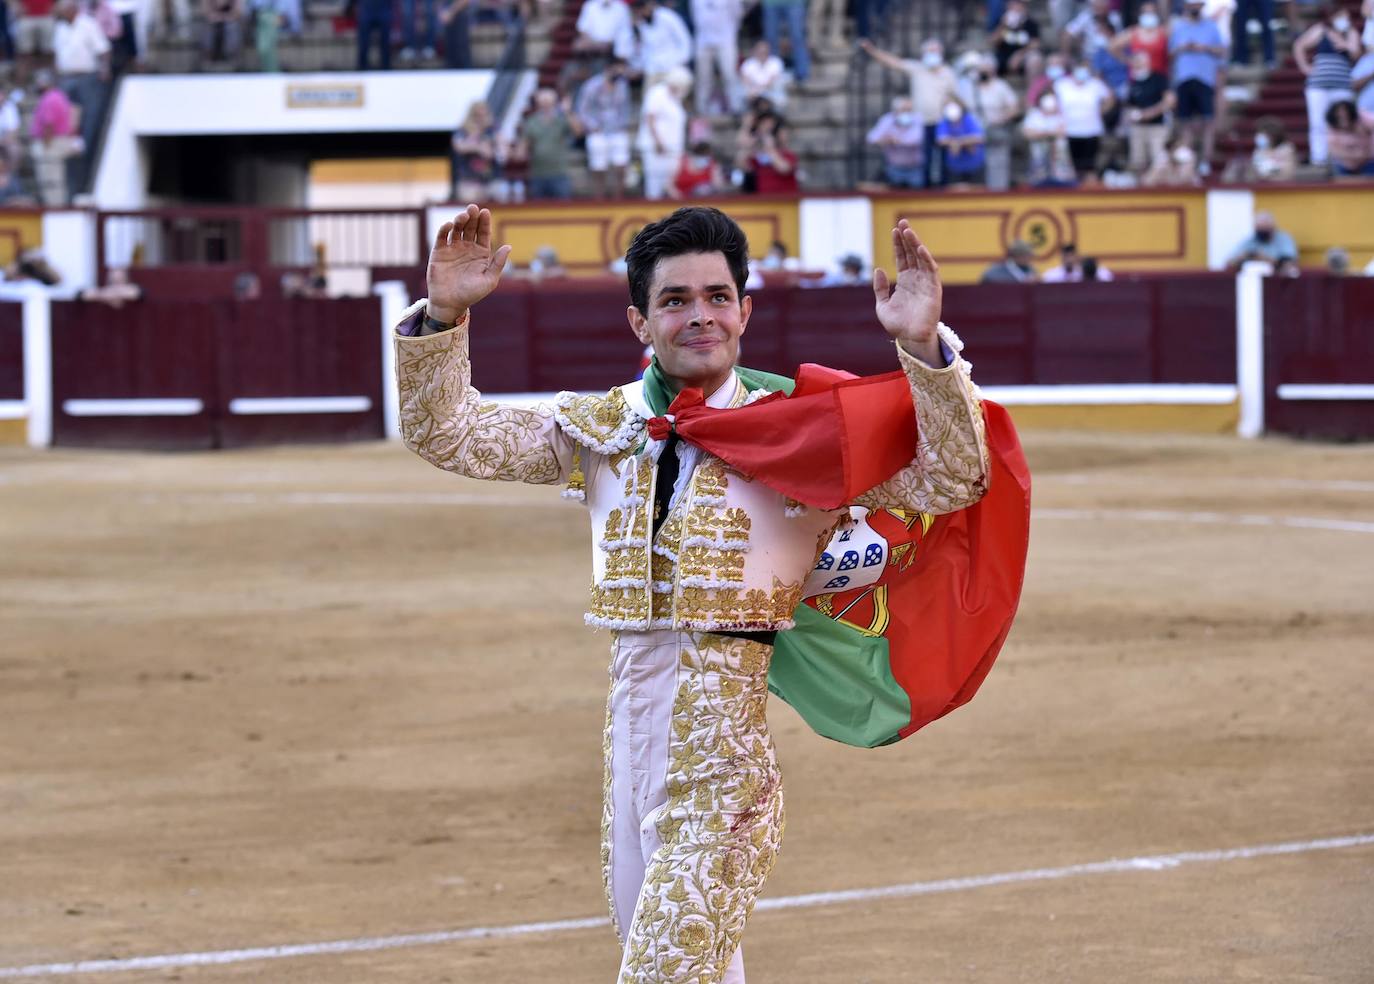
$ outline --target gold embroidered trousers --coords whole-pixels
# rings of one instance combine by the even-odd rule
[[[617,633],[612,646],[611,684],[604,744],[606,763],[602,834],[603,874],[613,921],[624,947],[619,984],[744,984],[743,959],[739,946],[746,920],[775,861],[783,828],[783,798],[773,744],[766,725],[767,675],[773,647],[755,641],[706,633],[661,630]]]

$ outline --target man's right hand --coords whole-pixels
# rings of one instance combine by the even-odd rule
[[[455,323],[465,316],[469,308],[495,289],[512,247],[504,244],[493,254],[491,247],[492,218],[489,210],[472,204],[440,227],[430,255],[427,271],[428,317],[447,324]]]

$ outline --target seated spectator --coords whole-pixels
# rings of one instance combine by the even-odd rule
[[[1149,53],[1142,50],[1132,54],[1131,82],[1126,96],[1130,170],[1142,175],[1163,150],[1169,131],[1169,115],[1175,107],[1175,97],[1166,74],[1154,70]]]
[[[944,180],[943,155],[938,146],[937,130],[946,104],[958,96],[958,78],[945,60],[942,42],[936,39],[928,39],[921,44],[921,60],[904,59],[878,48],[865,38],[859,42],[860,48],[884,66],[907,75],[910,79],[912,100],[916,111],[924,126],[924,143],[926,150],[923,166],[923,180],[927,187],[939,186]]]
[[[1374,129],[1374,15],[1370,15],[1366,21],[1365,34],[1365,53],[1352,69],[1352,89],[1356,96],[1356,103],[1361,121],[1369,128]]]
[[[1070,153],[1078,180],[1095,179],[1097,172],[1097,160],[1105,130],[1104,116],[1115,104],[1114,96],[1104,83],[1093,75],[1089,65],[1080,63],[1074,67],[1070,75],[1057,81],[1054,88],[1064,118]]]
[[[577,36],[573,43],[573,50],[580,55],[605,58],[610,56],[617,37],[632,28],[629,7],[621,0],[586,0],[580,10],[576,24]]]
[[[1173,136],[1167,141],[1163,151],[1157,157],[1143,177],[1141,184],[1146,187],[1176,187],[1195,186],[1200,184],[1196,155],[1192,149],[1181,137]]]
[[[687,198],[710,196],[728,190],[728,184],[719,163],[713,155],[711,145],[703,140],[692,145],[690,152],[682,157],[673,185],[675,193],[672,197]]]
[[[923,165],[924,126],[915,113],[911,98],[904,96],[893,98],[891,111],[881,117],[867,135],[867,142],[880,148],[884,158],[883,179],[891,187],[901,189],[918,189],[924,187]]]
[[[1303,32],[1293,44],[1293,53],[1299,69],[1306,76],[1305,89],[1309,127],[1309,157],[1312,164],[1328,164],[1327,129],[1327,111],[1336,102],[1353,99],[1353,65],[1362,52],[1361,34],[1356,31],[1348,13],[1333,3],[1325,3],[1321,9],[1321,20]]]
[[[790,147],[785,122],[775,114],[767,114],[758,118],[746,140],[740,141],[737,165],[747,177],[746,188],[758,194],[793,193],[799,190],[797,170],[798,156]]]
[[[760,40],[751,49],[749,55],[740,65],[739,76],[745,101],[751,102],[760,97],[767,98],[774,107],[781,109],[786,104],[786,72],[782,60],[772,53],[766,41]]]
[[[140,286],[130,281],[127,268],[121,267],[113,267],[108,270],[106,286],[85,288],[78,292],[77,298],[83,301],[103,303],[115,308],[120,308],[126,303],[137,301],[143,299],[144,291]]]
[[[1267,116],[1258,120],[1254,146],[1245,180],[1254,181],[1292,181],[1296,175],[1298,156],[1296,148],[1285,132],[1282,122],[1277,117]]]
[[[586,135],[587,164],[594,196],[619,198],[623,194],[625,170],[630,160],[630,139],[629,130],[632,114],[630,90],[626,77],[628,66],[622,59],[613,58],[604,70],[588,79],[582,86],[577,96],[576,111],[580,124]]]
[[[1254,233],[1239,243],[1227,261],[1228,269],[1237,269],[1248,261],[1260,261],[1276,265],[1285,258],[1296,263],[1298,256],[1296,244],[1290,235],[1277,227],[1274,217],[1271,212],[1261,211],[1254,216]]]
[[[1006,10],[991,37],[999,75],[1024,76],[1023,64],[1028,52],[1038,49],[1041,43],[1040,24],[1029,15],[1025,0],[1008,0]]]
[[[1066,122],[1060,109],[1058,99],[1053,92],[1046,92],[1027,114],[1022,124],[1022,132],[1029,144],[1028,183],[1033,187],[1072,187],[1076,185],[1076,175],[1069,149]]]
[[[1091,63],[1097,51],[1109,47],[1116,36],[1122,32],[1123,26],[1120,15],[1112,9],[1109,0],[1089,0],[1088,4],[1066,26],[1060,38],[1060,50],[1077,60]]]
[[[568,276],[567,270],[553,247],[545,245],[538,248],[529,265],[529,278],[536,280],[564,278]]]
[[[669,194],[686,143],[687,113],[683,103],[690,90],[692,81],[690,72],[680,67],[669,71],[663,80],[647,88],[645,92],[636,144],[640,152],[644,179],[643,192],[646,198],[657,199]]]
[[[1038,280],[1033,264],[1033,251],[1028,244],[1020,240],[1014,240],[1008,248],[1005,259],[987,268],[980,277],[980,283],[1025,283],[1034,282]]]
[[[526,189],[529,199],[567,200],[573,195],[569,171],[569,150],[576,133],[575,124],[570,121],[555,91],[550,88],[541,88],[535,93],[534,110],[521,123],[521,135],[513,156],[528,163]]]
[[[799,267],[799,259],[789,256],[788,246],[780,240],[775,240],[770,246],[766,254],[760,259],[759,264],[761,270],[766,271],[793,270]]]
[[[1213,154],[1218,83],[1227,51],[1215,22],[1202,19],[1203,0],[1185,0],[1185,17],[1176,20],[1171,29],[1170,44],[1177,105],[1176,117],[1192,147],[1201,147],[1201,160],[1194,165],[1199,174],[1208,174]]]
[[[1069,59],[1063,53],[1053,52],[1044,60],[1043,68],[1038,74],[1031,77],[1026,93],[1028,106],[1037,104],[1044,93],[1052,90],[1057,83],[1068,75]]]
[[[947,183],[959,185],[981,184],[984,179],[985,155],[983,130],[976,118],[956,99],[950,99],[944,110],[944,116],[937,128],[937,140],[944,153]]]
[[[1041,282],[1049,283],[1079,282],[1085,280],[1094,280],[1109,281],[1114,279],[1112,273],[1092,258],[1079,258],[1076,243],[1066,243],[1060,249],[1060,264],[1049,269],[1041,276]],[[1090,269],[1093,275],[1088,276]]]
[[[970,63],[972,70],[965,100],[985,132],[986,183],[989,190],[1006,190],[1011,184],[1011,156],[1015,121],[1021,112],[1020,101],[1015,91],[1006,80],[996,75],[996,63],[990,54],[975,57]]]
[[[1167,76],[1170,69],[1170,61],[1168,45],[1168,33],[1162,24],[1158,6],[1153,0],[1144,0],[1139,7],[1136,25],[1117,35],[1111,46],[1118,57],[1124,57],[1132,61],[1138,53],[1145,53],[1149,58],[1151,71]]]
[[[692,36],[681,16],[653,0],[634,0],[631,4],[631,22],[629,28],[622,31],[614,44],[614,53],[628,62],[635,74],[644,77],[648,85],[652,85],[674,68],[686,69],[693,54]]]
[[[479,202],[488,200],[494,182],[499,176],[497,132],[485,101],[479,100],[471,105],[463,123],[455,132],[451,141],[455,179],[454,200]]]
[[[1348,251],[1344,248],[1339,246],[1332,246],[1326,252],[1325,257],[1326,271],[1333,276],[1346,276],[1350,274],[1350,259]]]
[[[1333,175],[1337,177],[1374,176],[1374,138],[1369,129],[1359,120],[1354,101],[1345,100],[1332,104],[1327,112],[1329,158]]]
[[[259,300],[261,296],[261,285],[258,276],[250,271],[245,271],[236,275],[231,288],[233,299],[240,302],[253,301]]]
[[[849,254],[839,259],[839,269],[829,271],[822,277],[816,280],[802,281],[801,286],[821,288],[867,286],[871,285],[871,280],[865,273],[865,262],[856,254]]]
[[[35,84],[40,96],[31,120],[32,155],[39,196],[45,206],[64,206],[68,200],[67,159],[83,152],[84,144],[75,127],[75,108],[50,71],[42,70],[35,75]]]

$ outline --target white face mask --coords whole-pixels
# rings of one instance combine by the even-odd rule
[[[1019,26],[1022,21],[1022,15],[1018,12],[1013,11],[1007,13],[1005,16],[1005,22],[1008,27],[1014,28]]]
[[[1159,23],[1159,18],[1157,14],[1148,12],[1140,15],[1138,23],[1142,28],[1151,29],[1158,27]]]
[[[1073,71],[1073,77],[1080,82],[1086,82],[1091,76],[1090,70],[1086,67],[1082,66],[1077,66]]]
[[[1065,75],[1065,70],[1062,65],[1052,64],[1045,69],[1045,76],[1051,80],[1057,80],[1061,78]]]
[[[1332,27],[1338,32],[1343,34],[1349,30],[1351,25],[1349,17],[1345,15],[1340,15],[1332,20]]]
[[[928,51],[923,54],[922,59],[923,64],[930,68],[935,68],[942,64],[943,58],[939,52],[933,51]]]
[[[1194,152],[1186,146],[1182,146],[1175,149],[1171,155],[1175,163],[1181,165],[1186,165],[1194,161]]]
[[[1374,49],[1374,15],[1366,20],[1363,31],[1362,39],[1363,44],[1366,49]]]
[[[1262,150],[1267,149],[1271,146],[1271,140],[1268,134],[1264,133],[1258,133],[1255,138],[1255,147]]]
[[[961,107],[957,105],[952,104],[945,107],[944,114],[946,119],[952,122],[957,122],[963,117],[963,111]]]
[[[904,127],[909,126],[915,121],[914,113],[910,112],[900,112],[895,115],[895,120],[899,125]]]
[[[1148,67],[1133,69],[1131,75],[1134,80],[1143,81],[1149,78],[1151,74],[1151,69]]]
[[[1058,111],[1058,107],[1057,100],[1050,98],[1043,98],[1039,103],[1039,107],[1042,112],[1048,115],[1055,115]]]

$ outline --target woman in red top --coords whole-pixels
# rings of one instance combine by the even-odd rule
[[[1114,55],[1129,63],[1131,56],[1140,50],[1149,54],[1152,71],[1166,75],[1170,72],[1168,45],[1168,33],[1161,20],[1156,3],[1151,0],[1146,0],[1140,6],[1136,25],[1118,35],[1111,44]]]
[[[724,177],[718,163],[712,155],[710,143],[699,141],[692,145],[690,152],[682,157],[674,181],[674,188],[679,198],[688,198],[711,195],[726,190]]]
[[[761,194],[795,192],[799,190],[796,168],[798,157],[787,145],[787,131],[781,118],[775,114],[767,113],[758,116],[748,140],[741,143],[741,168],[753,177],[753,191]]]

